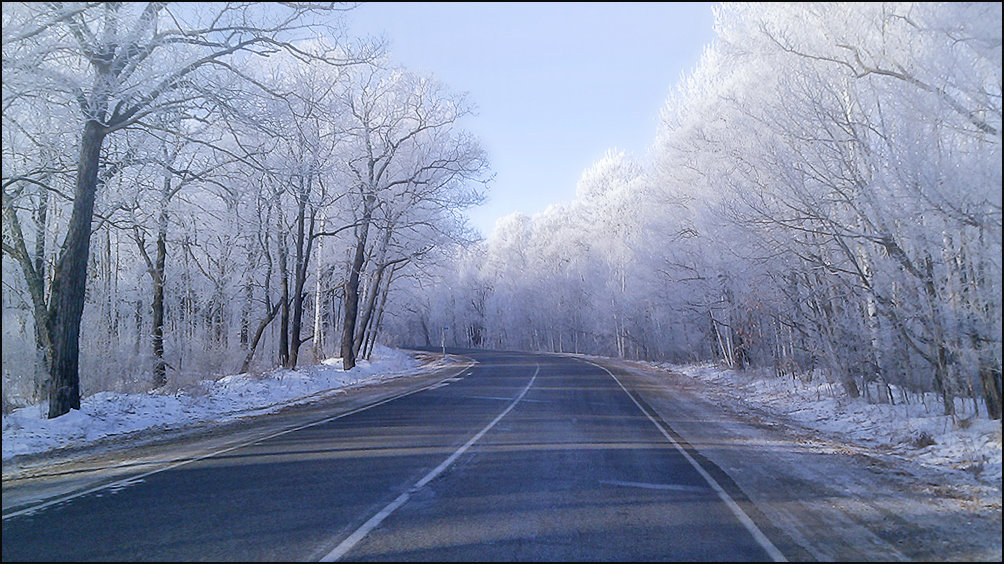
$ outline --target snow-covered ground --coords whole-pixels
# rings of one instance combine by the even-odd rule
[[[414,356],[403,351],[377,346],[370,361],[362,360],[350,371],[343,371],[340,358],[326,359],[322,364],[291,370],[279,370],[263,375],[244,374],[227,376],[217,380],[203,380],[194,387],[168,395],[162,393],[130,394],[103,392],[83,398],[80,409],[54,419],[45,419],[47,404],[43,403],[18,409],[2,417],[2,457],[4,461],[16,455],[35,454],[59,448],[83,446],[116,435],[123,435],[156,427],[173,428],[200,422],[221,422],[275,411],[287,405],[309,401],[324,393],[382,379],[410,374],[419,369],[421,364]]]
[[[971,400],[956,400],[957,416],[944,416],[942,402],[933,396],[904,395],[893,389],[894,403],[869,403],[864,397],[851,399],[834,385],[822,379],[777,378],[753,372],[739,372],[708,364],[684,365],[663,364],[658,366],[678,372],[701,382],[736,401],[752,405],[807,428],[816,430],[845,441],[869,447],[879,447],[890,453],[912,459],[929,467],[947,467],[972,473],[982,482],[1000,488],[1002,479],[1002,422],[987,419],[985,411],[975,416]]]
[[[351,372],[342,371],[339,358],[293,371],[281,370],[265,375],[240,374],[201,382],[197,387],[168,395],[157,393],[140,394],[98,393],[84,399],[80,410],[49,421],[44,415],[44,404],[22,408],[2,417],[2,460],[18,455],[37,453],[70,446],[82,446],[112,436],[158,427],[177,427],[198,422],[219,422],[271,412],[290,404],[308,401],[323,393],[380,379],[414,373],[421,365],[410,353],[379,347],[371,362],[362,361]],[[884,447],[897,454],[914,459],[926,465],[943,466],[969,471],[986,483],[1000,487],[1002,471],[1001,421],[989,421],[984,414],[968,419],[941,415],[941,404],[932,397],[925,402],[911,396],[909,404],[897,396],[895,405],[869,403],[862,398],[852,400],[821,379],[807,381],[759,376],[755,373],[725,370],[709,364],[695,365],[663,365],[707,384],[739,401],[759,406],[805,426],[864,445]],[[960,402],[960,412],[973,407]]]

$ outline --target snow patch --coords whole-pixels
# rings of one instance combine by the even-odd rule
[[[850,398],[840,389],[823,378],[784,378],[750,372],[739,372],[706,363],[693,365],[658,364],[663,368],[669,369],[712,386],[735,399],[792,420],[798,424],[850,442],[872,447],[880,446],[896,455],[911,458],[927,466],[949,468],[970,472],[981,481],[1000,488],[1002,480],[1002,442],[1001,421],[988,420],[985,415],[944,416],[942,404],[936,398],[910,397],[893,389],[893,403],[870,403],[864,398]],[[958,413],[965,413],[966,406],[960,400]]]

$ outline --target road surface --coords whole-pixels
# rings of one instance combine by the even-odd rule
[[[316,414],[314,421],[202,455],[119,473],[108,484],[38,504],[3,510],[2,560],[137,560],[317,561],[322,560],[524,561],[783,560],[787,543],[752,513],[723,473],[676,442],[673,433],[615,374],[586,360],[554,355],[464,351],[478,363],[419,390],[344,413]]]

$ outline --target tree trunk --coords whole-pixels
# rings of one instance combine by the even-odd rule
[[[298,361],[298,354],[302,341],[300,337],[303,317],[304,287],[309,266],[312,243],[312,235],[314,224],[314,213],[311,212],[309,222],[309,233],[306,224],[306,195],[301,193],[299,199],[297,225],[296,254],[294,264],[294,281],[292,322],[290,330],[289,358],[285,368],[294,369]]]
[[[37,361],[35,370],[34,393],[38,399],[47,398],[50,381],[51,353],[52,353],[50,311],[46,302],[45,279],[44,246],[38,245],[37,239],[34,259],[29,253],[25,244],[23,234],[17,214],[11,202],[7,201],[6,194],[3,203],[4,235],[12,238],[11,255],[18,261],[31,298]],[[8,253],[5,245],[4,253]],[[40,237],[44,238],[44,232]]]
[[[936,389],[942,396],[945,415],[955,415],[955,391],[954,380],[949,368],[949,352],[938,315],[930,315],[930,328],[936,348],[936,359],[934,376]],[[930,256],[925,253],[924,262],[924,275],[921,280],[932,311],[937,312],[940,305],[940,299],[934,281],[933,262]]]
[[[289,333],[289,354],[285,366],[288,370],[295,368],[297,364],[302,320],[304,272],[302,266],[306,261],[304,257],[304,204],[301,197],[298,208],[297,225],[297,234],[294,260],[293,264],[294,276],[292,298],[292,318]]]
[[[370,326],[384,272],[388,265],[384,263],[392,231],[388,226],[383,233],[379,253],[375,259],[378,265],[372,278],[364,305],[361,311],[361,319],[356,329],[354,340],[354,349],[357,356],[363,349],[367,332]]]
[[[318,244],[318,256],[316,261],[314,297],[313,344],[313,352],[314,362],[318,363],[322,360],[323,352],[322,309],[323,302],[321,286],[321,256],[323,252],[323,238]],[[322,215],[321,222],[320,231],[324,232],[324,219]]]
[[[154,356],[153,377],[153,388],[161,388],[167,384],[166,371],[166,363],[164,359],[164,323],[165,311],[164,298],[166,251],[167,225],[168,216],[167,207],[171,191],[171,180],[170,173],[165,173],[160,212],[158,219],[158,229],[153,271],[151,273],[153,280],[152,318],[152,347]]]
[[[343,282],[330,290],[329,298],[331,306],[330,316],[331,332],[332,335],[337,335],[340,328],[339,323],[341,316],[342,299],[337,295],[339,290],[344,286],[344,282]]]
[[[75,188],[73,207],[66,236],[59,259],[55,267],[49,316],[53,349],[51,357],[48,418],[54,418],[80,407],[79,372],[79,332],[85,300],[89,247],[97,185],[100,155],[105,134],[102,125],[93,119],[86,122],[81,140],[80,156]]]
[[[29,274],[30,268],[25,269],[25,276],[33,302],[36,352],[35,378],[33,384],[34,398],[38,401],[48,397],[50,381],[49,367],[51,366],[51,341],[49,332],[48,308],[45,300],[46,256],[46,232],[48,217],[49,193],[45,190],[40,190],[38,207],[35,214],[36,230],[34,256],[34,275]],[[17,236],[23,243],[23,237]],[[46,181],[50,178],[47,174]],[[16,227],[19,234],[20,228]]]
[[[248,351],[240,369],[239,373],[244,373],[248,372],[252,360],[257,347],[264,332],[267,327],[276,316],[278,314],[281,304],[277,304],[267,312],[266,316],[260,323],[249,345]]]
[[[373,314],[375,310],[383,275],[386,265],[380,265],[375,272],[364,304],[360,312],[360,319],[355,332],[353,347],[357,357],[362,350],[365,340],[373,318]]]
[[[936,348],[933,377],[935,390],[942,398],[944,415],[955,415],[955,392],[948,366],[948,349],[941,343],[939,338],[939,342]]]
[[[365,259],[365,251],[370,221],[368,209],[359,228],[355,253],[349,275],[345,285],[345,299],[344,318],[341,345],[341,354],[343,361],[343,369],[347,371],[355,367],[355,352],[354,341],[357,317],[359,297],[359,283],[360,275]]]
[[[391,270],[384,285],[376,313],[376,318],[372,330],[368,332],[369,336],[365,354],[365,358],[369,359],[371,355],[382,321],[386,305],[390,287],[393,281],[395,273],[399,264],[394,264],[391,268]]]
[[[287,366],[289,359],[289,317],[290,313],[289,308],[289,282],[287,260],[286,238],[280,227],[278,246],[279,256],[279,268],[281,280],[281,300],[279,304],[281,313],[280,318],[280,332],[278,358],[278,364],[281,366]]]
[[[991,366],[984,364],[980,370],[980,378],[989,418],[995,420],[1000,420],[1002,417],[1002,375],[999,367]]]
[[[247,350],[250,338],[250,318],[254,295],[253,292],[253,286],[251,282],[251,274],[249,271],[246,275],[245,285],[244,288],[245,292],[244,301],[241,311],[239,337],[240,345],[242,350]],[[248,264],[252,264],[252,259],[250,252]]]
[[[152,345],[154,356],[154,379],[153,384],[155,389],[162,387],[167,384],[166,373],[166,363],[164,359],[164,328],[165,308],[164,299],[166,251],[166,219],[164,219],[158,234],[156,244],[155,269],[153,273],[152,327]]]

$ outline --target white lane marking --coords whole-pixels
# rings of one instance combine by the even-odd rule
[[[539,372],[539,363],[530,381],[510,405],[486,426],[435,468],[428,473],[405,492],[401,494],[357,529],[319,561],[326,562],[336,561],[342,557],[392,513],[407,502],[411,496],[447,469],[450,465],[502,419],[518,404],[533,384]]]
[[[708,488],[697,486],[693,486],[673,484],[664,484],[626,481],[612,480],[601,480],[600,483],[617,486],[632,487],[646,489],[667,490],[697,492],[707,492]]]
[[[499,401],[510,401],[513,399],[508,397],[485,396],[481,396],[467,395],[462,398],[471,399],[496,400]],[[553,403],[553,400],[529,399],[524,399],[523,402],[526,403]]]
[[[458,375],[445,379],[427,389],[436,389],[444,387],[454,382],[462,381],[464,377],[470,374],[469,372],[462,374]]]
[[[584,359],[578,359],[603,370],[615,380],[621,388],[638,408],[659,430],[663,435],[685,458],[708,483],[739,521],[747,530],[758,544],[764,549],[775,562],[788,562],[785,557],[756,525],[753,521],[742,509],[725,491],[719,483],[681,446],[629,392],[616,376],[608,369],[600,365]]]
[[[293,432],[332,421],[355,414],[416,393],[437,387],[439,382],[437,383],[404,393],[334,416],[287,429],[262,437],[257,438],[194,458],[168,461],[169,465],[138,475],[119,480],[64,496],[55,498],[40,504],[2,515],[2,520],[33,513],[45,508],[96,492],[112,488],[119,489],[138,482],[151,475],[166,471],[209,458]],[[460,372],[469,369],[465,366]],[[448,378],[456,377],[455,373]]]

